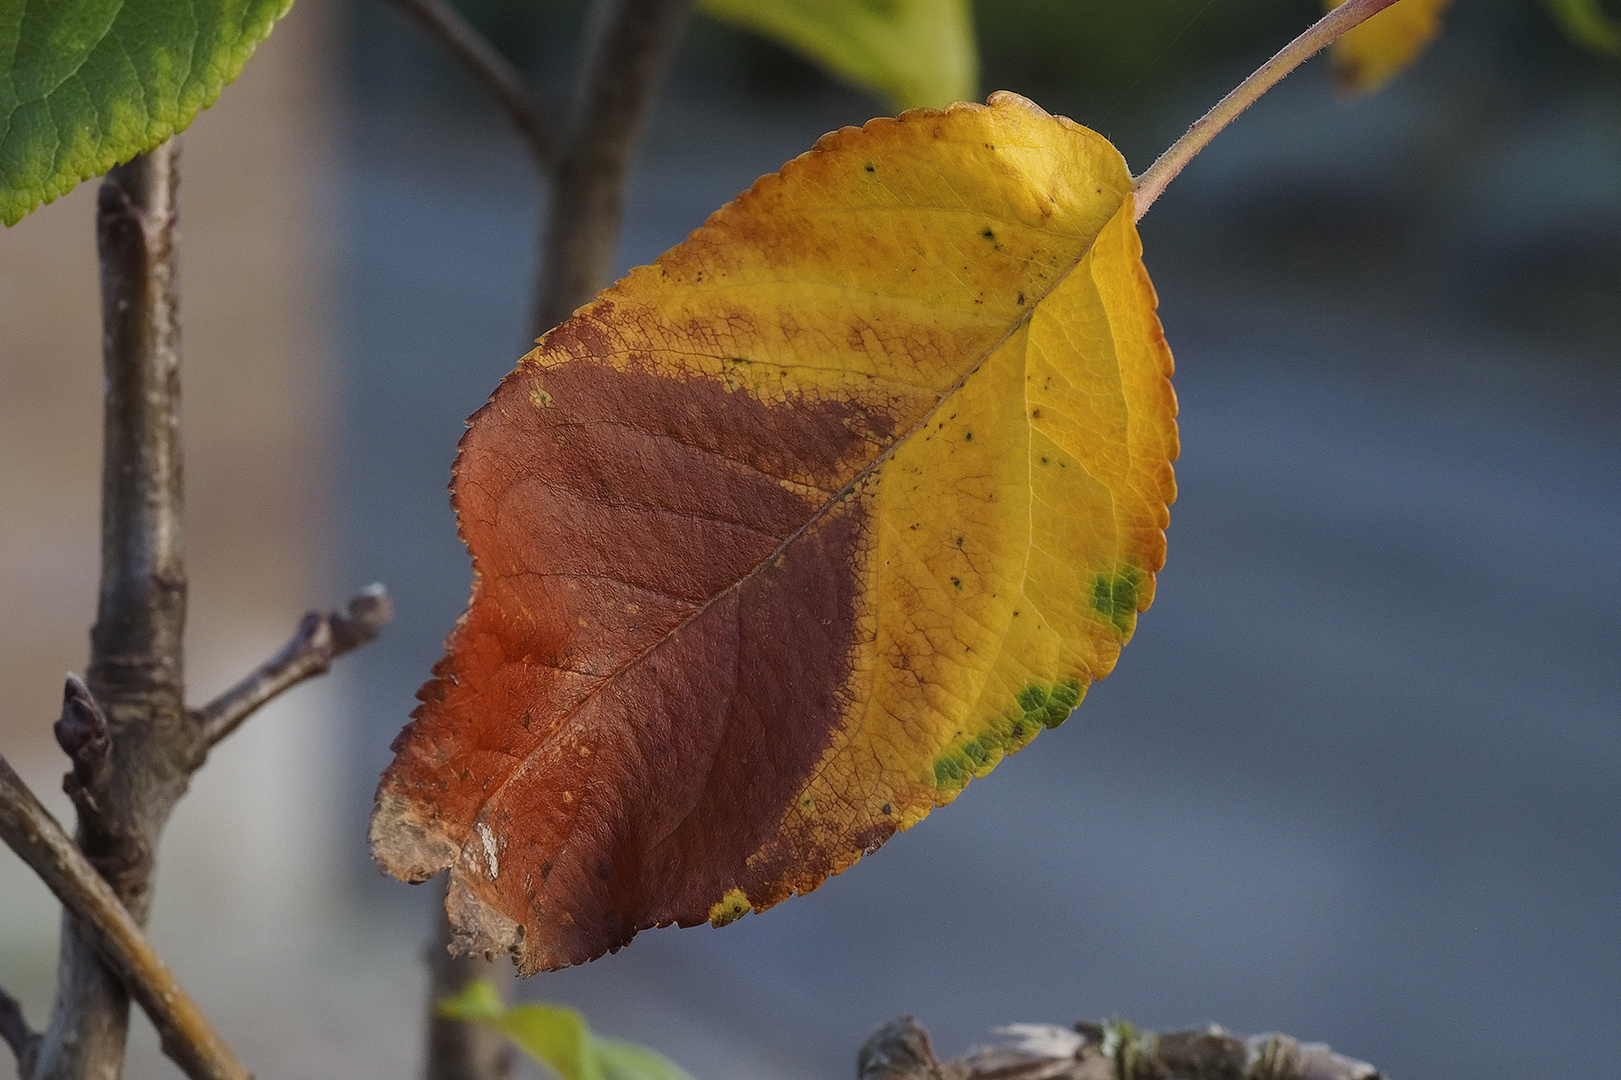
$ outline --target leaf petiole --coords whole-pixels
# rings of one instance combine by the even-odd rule
[[[1139,221],[1173,178],[1225,127],[1287,74],[1352,28],[1393,4],[1397,0],[1347,0],[1329,12],[1281,50],[1214,106],[1135,180],[1136,217]]]

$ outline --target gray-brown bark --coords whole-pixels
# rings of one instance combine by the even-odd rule
[[[1216,1027],[1159,1034],[1138,1031],[1124,1023],[1079,1022],[1072,1028],[1043,1024],[1019,1024],[1003,1030],[1009,1041],[972,1050],[962,1058],[942,1063],[935,1057],[927,1032],[908,1016],[882,1026],[858,1051],[857,1080],[1380,1080],[1380,1073],[1369,1064],[1334,1054],[1326,1045],[1302,1043],[1287,1035],[1269,1034],[1240,1039]]]
[[[625,179],[651,98],[675,52],[693,0],[595,0],[578,88],[568,126],[557,152],[554,181],[531,324],[536,337],[568,317],[608,283],[619,236]]]
[[[19,1076],[26,1077],[31,1075],[41,1039],[41,1035],[29,1026],[20,1002],[0,987],[0,1037],[11,1049],[17,1062]]]
[[[101,581],[87,682],[106,714],[109,745],[106,773],[94,799],[79,799],[78,843],[139,924],[147,918],[156,841],[176,802],[185,791],[197,737],[184,712],[182,644],[186,597],[181,528],[182,492],[179,427],[179,337],[175,245],[178,145],[173,140],[109,173],[98,195],[97,235],[102,277],[105,406],[102,493]],[[74,918],[64,915],[56,1003],[37,1058],[39,1080],[114,1080],[121,1072],[128,1021],[129,996],[97,956],[93,940]]]
[[[0,836],[40,877],[63,904],[65,917],[75,926],[82,940],[93,943],[98,953],[141,1004],[159,1034],[165,1052],[191,1080],[251,1080],[198,1007],[162,961],[119,896],[0,755]],[[5,1031],[26,1076],[42,1044],[23,1024],[20,1032]],[[71,678],[63,722],[70,723],[77,690]],[[0,1009],[0,1023],[7,1019]]]

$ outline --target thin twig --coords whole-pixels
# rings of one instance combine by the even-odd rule
[[[17,1060],[19,1076],[25,1078],[31,1077],[41,1038],[28,1024],[19,1001],[0,987],[0,1036],[12,1050]]]
[[[98,950],[149,1016],[162,1041],[164,1052],[193,1080],[250,1080],[248,1074],[163,962],[118,896],[0,755],[0,836],[44,881],[79,925],[90,929]]]
[[[547,169],[552,157],[553,137],[547,115],[537,102],[521,72],[446,0],[387,0],[414,21],[458,61],[481,87],[494,98],[517,130],[540,168]]]
[[[675,52],[693,0],[595,0],[574,110],[556,161],[556,181],[530,327],[536,337],[569,316],[609,282],[621,224],[623,193],[629,164],[653,94]]]
[[[374,639],[392,616],[392,604],[383,585],[374,583],[352,598],[343,612],[307,612],[291,640],[278,653],[259,668],[192,714],[201,736],[200,752],[205,753],[237,728],[260,707],[298,683],[327,671],[334,659]]]
[[[1190,128],[1188,132],[1167,150],[1135,180],[1136,216],[1139,221],[1168,184],[1219,132],[1281,79],[1344,33],[1390,5],[1397,0],[1346,0],[1314,24],[1239,85]]]

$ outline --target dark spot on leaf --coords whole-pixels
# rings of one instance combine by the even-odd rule
[[[865,171],[869,173],[875,173],[876,170],[874,164],[870,162],[865,164]]]
[[[1025,294],[1022,291],[1017,293],[1016,303],[1021,306],[1025,304],[1026,300]]]
[[[987,227],[981,233],[982,237],[993,242],[995,241],[995,236],[993,230]]]

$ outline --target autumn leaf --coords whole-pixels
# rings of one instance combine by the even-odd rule
[[[219,96],[290,7],[290,0],[10,0],[0,6],[0,219],[9,225],[88,179],[153,148],[184,128]]]
[[[457,997],[441,1002],[438,1011],[445,1017],[486,1024],[502,1032],[525,1053],[563,1080],[694,1080],[688,1072],[657,1053],[635,1043],[597,1036],[577,1010],[540,1003],[505,1006],[491,983],[478,980],[468,985]]]
[[[1073,710],[1092,681],[1107,675],[1151,597],[1163,557],[1177,443],[1170,363],[1133,219],[1132,179],[1120,154],[1101,136],[1006,92],[988,104],[919,111],[836,132],[729,205],[652,266],[639,268],[542,340],[472,419],[456,465],[452,496],[475,569],[474,593],[380,784],[371,840],[383,868],[413,881],[452,867],[448,908],[466,946],[513,950],[524,973],[590,960],[652,925],[723,923],[813,889],[924,816]]]
[[[1333,65],[1336,82],[1342,90],[1352,93],[1370,93],[1380,88],[1413,62],[1439,32],[1441,16],[1452,0],[1399,0],[1342,35],[1333,45]],[[1326,10],[1337,8],[1344,0],[1326,0]]]
[[[943,107],[952,102],[977,98],[978,63],[972,16],[968,0],[699,0],[699,9],[712,16],[767,36],[798,52],[842,78],[886,97],[898,109],[924,106]]]

